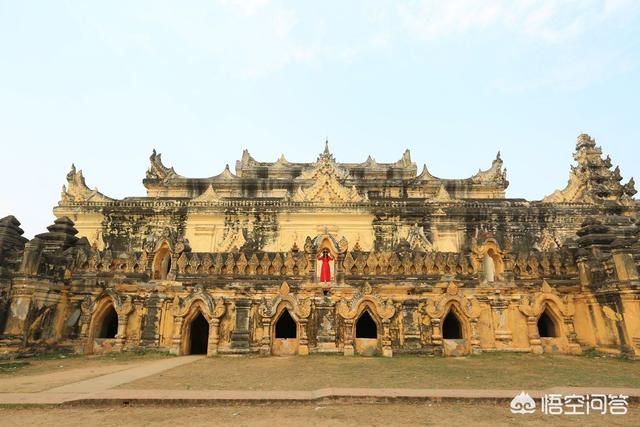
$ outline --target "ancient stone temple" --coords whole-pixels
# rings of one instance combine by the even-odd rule
[[[339,163],[326,147],[313,163],[292,163],[283,156],[274,162],[258,162],[245,150],[235,167],[210,178],[187,178],[166,165],[154,150],[144,182],[148,196],[115,200],[87,186],[82,172],[72,167],[54,213],[56,218],[46,231],[27,242],[16,218],[9,216],[0,221],[0,352],[30,351],[60,346],[87,353],[144,348],[180,354],[288,354],[331,353],[393,356],[402,353],[452,355],[496,351],[577,353],[589,349],[640,356],[639,208],[632,179],[624,185],[620,174],[590,136],[579,135],[568,185],[540,201],[504,198],[508,182],[499,153],[490,168],[465,179],[441,179],[418,169],[407,150],[396,163],[379,163],[369,156],[363,163]]]

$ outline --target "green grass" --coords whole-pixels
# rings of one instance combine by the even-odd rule
[[[222,389],[255,390],[308,390],[328,387],[407,388],[543,389],[558,386],[593,387],[631,387],[640,388],[640,362],[620,360],[614,357],[592,357],[506,353],[486,353],[481,355],[462,358],[452,358],[409,356],[396,356],[392,358],[374,358],[337,356],[277,357],[221,357],[206,359],[127,384],[121,387],[132,389]]]

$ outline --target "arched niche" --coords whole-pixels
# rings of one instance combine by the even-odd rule
[[[119,294],[113,288],[107,288],[96,296],[86,295],[80,306],[81,311],[80,320],[80,336],[83,343],[83,353],[88,354],[105,351],[122,350],[126,342],[126,335],[129,315],[133,310],[132,296]]]
[[[95,337],[99,339],[115,339],[117,335],[118,329],[118,316],[114,307],[113,304],[107,304],[103,313],[97,321]]]
[[[153,264],[152,274],[152,278],[156,280],[166,280],[172,268],[172,254],[169,245],[165,240],[160,246],[157,250],[154,257]]]
[[[355,318],[353,330],[353,337],[355,353],[365,356],[373,356],[381,353],[382,349],[381,336],[382,324],[375,314],[376,310],[375,305],[368,301],[364,301],[359,309],[359,313]]]
[[[559,337],[559,327],[553,317],[546,308],[545,309],[538,318],[537,323],[538,335],[542,338],[555,338]]]
[[[369,311],[365,309],[355,323],[355,327],[356,331],[355,336],[357,338],[374,339],[378,339],[378,328]]]
[[[460,320],[456,314],[454,310],[450,310],[444,318],[442,322],[442,333],[443,339],[457,339],[455,340],[463,339],[463,331],[462,324]]]
[[[467,319],[457,302],[452,302],[440,322],[443,350],[443,355],[448,356],[462,356],[468,354],[471,350],[470,340],[467,338],[471,335]]]
[[[545,281],[542,285],[541,292],[537,293],[534,299],[525,304],[519,305],[519,309],[526,317],[528,334],[531,351],[537,354],[553,352],[554,353],[581,353],[580,343],[577,343],[573,321],[575,310],[572,300],[568,298],[562,299],[558,296],[553,288]]]
[[[119,334],[119,320],[114,301],[109,297],[105,297],[97,302],[90,321],[90,330],[88,339],[86,343],[85,352],[87,354],[107,352],[117,350],[121,346],[123,339]]]
[[[483,259],[483,267],[485,280],[490,283],[500,280],[504,272],[504,263],[502,258],[502,254],[497,244],[492,240],[485,243],[484,250],[485,248]]]
[[[336,261],[337,263],[339,253],[337,244],[332,237],[329,236],[319,237],[315,239],[320,242],[318,243],[315,257],[316,261],[316,276],[319,281],[327,282],[331,282],[335,280],[336,270]],[[328,255],[330,260],[328,262],[329,268],[330,280],[323,280],[323,272],[322,268],[324,263],[322,259],[325,253]]]
[[[201,311],[197,310],[194,316],[187,320],[188,323],[186,327],[186,336],[184,337],[185,343],[185,350],[184,354],[199,354],[204,355],[208,354],[210,327],[209,322]]]
[[[206,348],[206,355],[211,356],[217,354],[218,350],[220,321],[226,310],[225,301],[221,298],[213,300],[207,293],[202,286],[198,285],[192,289],[191,293],[182,299],[178,296],[174,297],[172,310],[173,318],[173,333],[171,353],[178,355],[191,354],[192,350],[191,346],[196,339],[201,340],[206,336],[207,343]],[[209,326],[203,324],[202,318]]]
[[[282,302],[276,311],[275,320],[272,324],[271,337],[271,354],[281,356],[293,355],[298,354],[300,343],[300,327],[299,320],[288,302]]]

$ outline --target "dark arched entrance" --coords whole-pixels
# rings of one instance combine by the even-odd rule
[[[356,338],[377,339],[378,335],[377,330],[377,326],[375,322],[367,310],[365,310],[357,321],[356,324]]]
[[[112,339],[116,337],[118,329],[118,317],[115,309],[113,305],[109,305],[103,315],[97,331],[97,338]]]
[[[200,312],[191,323],[190,338],[190,354],[207,354],[209,333],[209,324],[202,314]]]
[[[462,339],[462,328],[459,320],[455,314],[450,311],[445,318],[443,322],[442,329],[443,339]]]
[[[540,338],[554,338],[558,336],[556,325],[554,321],[548,313],[546,309],[542,314],[538,320],[537,325]]]
[[[275,328],[275,338],[282,339],[293,339],[297,338],[297,326],[294,320],[291,316],[288,310],[285,309],[280,317],[276,323]]]

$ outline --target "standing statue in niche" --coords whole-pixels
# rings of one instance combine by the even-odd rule
[[[334,259],[330,254],[328,249],[324,249],[321,256],[317,258],[322,262],[320,273],[320,282],[331,282],[331,267],[330,262],[334,260]]]

